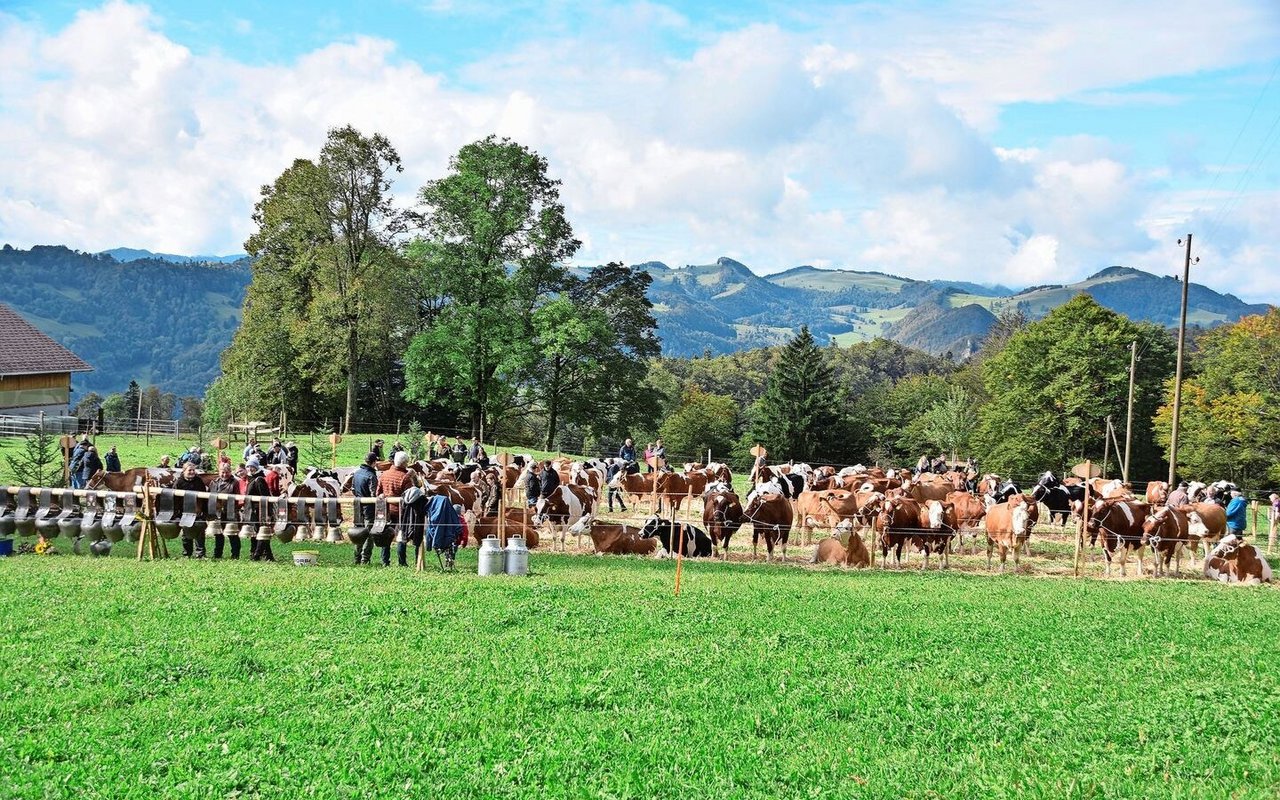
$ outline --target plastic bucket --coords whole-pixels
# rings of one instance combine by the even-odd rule
[[[298,566],[318,566],[319,556],[319,551],[294,551],[293,556],[294,564]]]
[[[0,557],[10,557],[13,553],[13,540],[10,538],[0,539]]]

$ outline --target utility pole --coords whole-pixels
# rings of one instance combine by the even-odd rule
[[[1107,415],[1105,423],[1104,440],[1104,457],[1102,467],[1102,478],[1106,476],[1109,459],[1109,452],[1111,441],[1111,415]]]
[[[1177,457],[1181,402],[1186,320],[1189,284],[1189,272],[1192,261],[1191,255],[1192,233],[1186,236],[1184,268],[1182,287],[1180,319],[1176,363],[1175,385],[1170,446],[1170,459],[1168,481],[1171,486],[1175,485],[1177,465]],[[1182,244],[1184,240],[1178,239],[1178,245]],[[1197,257],[1194,262],[1199,263]]]
[[[1131,344],[1131,361],[1129,375],[1128,404],[1124,458],[1122,466],[1122,480],[1127,484],[1129,479],[1129,468],[1131,447],[1134,395],[1136,360],[1136,338]]]

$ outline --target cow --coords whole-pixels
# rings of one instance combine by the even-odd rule
[[[758,545],[761,534],[764,535],[767,551],[767,560],[771,561],[775,544],[780,542],[782,546],[781,558],[785,562],[787,545],[794,518],[792,507],[788,499],[780,494],[758,488],[749,495],[747,504],[743,511],[744,518],[752,523],[753,533],[753,561],[758,557]]]
[[[640,530],[632,526],[621,524],[603,523],[594,520],[590,526],[589,533],[596,555],[653,555],[660,545],[657,539],[643,539],[640,535]]]
[[[756,474],[756,487],[768,484],[775,485],[786,499],[791,500],[795,499],[806,489],[806,473],[798,472],[788,465],[761,467]]]
[[[947,494],[956,490],[955,486],[948,482],[939,479],[925,480],[911,481],[906,487],[911,498],[922,504],[928,501],[943,501]]]
[[[743,509],[738,496],[727,489],[708,493],[703,499],[703,522],[712,541],[714,555],[718,546],[722,550],[723,559],[727,560],[730,537],[739,530],[746,520],[743,514]]]
[[[531,549],[536,548],[540,541],[537,529],[533,523],[528,509],[505,509],[503,531],[506,538],[514,536],[522,536],[527,547]],[[471,531],[477,544],[489,536],[499,537],[499,519],[497,514],[480,516],[470,513],[467,518]]]
[[[1260,548],[1246,542],[1235,533],[1223,538],[1205,560],[1203,570],[1204,577],[1226,583],[1237,583],[1248,584],[1269,583],[1272,579],[1272,570]]]
[[[1193,564],[1202,542],[1206,558],[1211,549],[1226,534],[1226,519],[1225,510],[1214,502],[1201,502],[1179,506],[1178,509],[1187,514],[1189,525],[1189,547]]]
[[[560,548],[565,550],[565,536],[568,529],[577,534],[579,549],[581,545],[581,538],[592,518],[596,496],[590,488],[568,484],[562,484],[548,496],[538,500],[532,520],[537,525],[547,524],[560,527]],[[552,543],[555,544],[554,527]]]
[[[1180,575],[1180,565],[1182,549],[1189,539],[1189,524],[1188,515],[1184,512],[1161,506],[1150,513],[1143,523],[1142,546],[1151,546],[1153,559],[1153,574],[1158,577],[1166,573],[1170,560],[1174,560],[1175,574]]]
[[[988,544],[988,570],[992,569],[994,549],[999,548],[1001,563],[1000,572],[1005,570],[1007,555],[1012,549],[1014,561],[1014,571],[1018,571],[1020,551],[1030,537],[1034,523],[1032,512],[1037,508],[1025,495],[1015,494],[1002,503],[995,504],[986,510],[984,523]]]
[[[829,529],[833,528],[841,519],[832,513],[829,505],[824,500],[829,492],[807,491],[801,492],[795,501],[795,526],[801,529],[806,544],[809,542],[813,528],[818,527]],[[840,490],[837,500],[844,500],[850,497],[852,493]],[[854,509],[856,514],[856,505]]]
[[[628,500],[633,503],[642,498],[651,497],[654,489],[654,481],[659,473],[634,473],[623,470],[616,473],[609,483],[609,487],[615,489],[628,495]]]
[[[840,564],[844,566],[865,567],[870,566],[870,555],[863,541],[853,530],[853,522],[843,519],[836,527],[833,536],[820,541],[810,563]],[[842,544],[846,533],[848,545]]]
[[[1120,499],[1131,500],[1135,499],[1130,486],[1119,479],[1092,478],[1090,482],[1090,488],[1093,495],[1103,499]]]
[[[1063,528],[1077,509],[1077,502],[1082,502],[1084,497],[1084,487],[1079,484],[1066,484],[1061,481],[1051,472],[1044,472],[1030,494],[1035,503],[1043,503],[1049,512],[1049,524],[1058,524]]]
[[[943,501],[954,506],[957,525],[957,532],[956,541],[958,554],[963,554],[966,536],[976,553],[977,532],[987,511],[986,506],[980,499],[966,491],[954,491],[947,494]]]
[[[1100,539],[1104,558],[1106,575],[1110,576],[1112,562],[1118,550],[1120,555],[1121,576],[1125,576],[1128,551],[1135,550],[1139,575],[1143,575],[1143,533],[1142,526],[1151,508],[1146,503],[1118,498],[1108,498],[1097,502],[1090,511],[1087,528],[1090,534],[1090,545]]]
[[[958,526],[954,506],[935,500],[927,500],[919,504],[919,531],[912,538],[912,545],[924,555],[922,570],[926,570],[930,554],[939,553],[939,569],[945,569],[949,564],[949,554],[951,541]]]
[[[705,531],[694,526],[653,516],[647,519],[640,533],[642,539],[657,538],[661,545],[656,555],[660,557],[673,557],[679,554],[689,557],[709,557],[713,555],[713,547],[711,538]]]
[[[604,481],[603,473],[592,466],[579,462],[573,462],[570,468],[570,475],[569,482],[578,485],[592,488],[598,496]]]
[[[1012,480],[1001,481],[1000,476],[993,474],[987,474],[980,483],[980,487],[983,493],[985,504],[989,507],[997,503],[1005,502],[1010,497],[1016,494],[1021,494],[1020,490]]]
[[[876,528],[878,532],[882,559],[881,566],[886,568],[889,551],[893,549],[895,556],[895,566],[901,567],[903,547],[911,533],[918,527],[920,520],[920,506],[914,499],[901,495],[887,497],[876,519]]]
[[[1166,502],[1169,494],[1169,484],[1164,481],[1149,481],[1145,490],[1145,500],[1153,507],[1163,506]]]
[[[664,499],[673,511],[679,511],[681,504],[691,491],[689,481],[683,474],[672,472],[659,472],[656,478],[656,491],[659,503],[657,512],[661,514],[663,507]]]

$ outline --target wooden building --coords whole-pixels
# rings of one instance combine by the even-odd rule
[[[35,416],[41,413],[54,416],[69,415],[71,406],[71,373],[92,371],[91,367],[70,351],[43,333],[7,305],[0,303],[0,416]]]

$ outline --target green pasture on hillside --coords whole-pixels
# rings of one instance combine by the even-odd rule
[[[351,549],[333,546],[319,569],[267,564],[26,556],[0,562],[0,798],[389,797],[751,797],[1275,797],[1280,791],[1280,592],[1179,581],[1108,582],[938,574],[821,571],[686,562],[683,594],[674,598],[670,561],[534,555],[532,578],[476,578],[474,550],[463,554],[458,575],[346,566]]]

